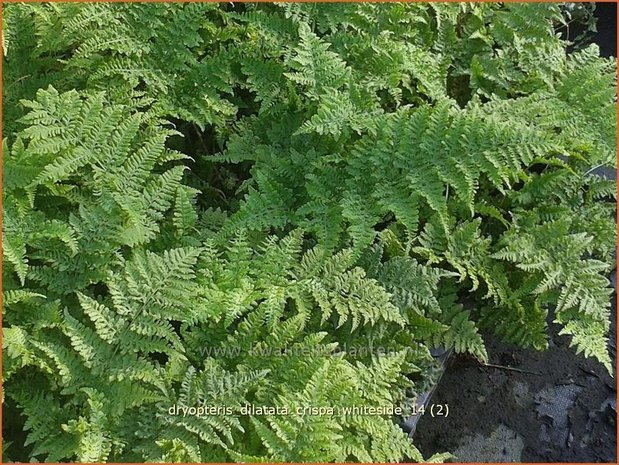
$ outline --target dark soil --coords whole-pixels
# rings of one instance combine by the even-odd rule
[[[580,36],[585,32],[586,37],[583,38],[585,44],[592,42],[596,43],[600,49],[600,55],[604,57],[617,57],[617,29],[616,25],[617,5],[615,2],[601,3],[597,1],[594,13],[596,24],[595,32],[588,31],[587,25],[579,21],[575,21],[566,29],[564,28],[559,31],[563,39],[571,41],[577,41]],[[568,50],[574,50],[571,46]]]
[[[613,2],[609,3],[600,3],[596,3],[597,33],[592,37],[593,41],[599,45],[600,49],[601,55],[607,57],[611,56],[616,57],[617,55],[617,26],[616,22],[617,12],[617,4]]]
[[[504,458],[493,456],[492,461],[555,462],[616,462],[616,382],[599,362],[575,355],[569,347],[569,338],[557,335],[558,329],[554,324],[550,328],[552,336],[549,349],[545,353],[504,344],[491,337],[486,337],[491,363],[537,374],[523,373],[501,368],[482,367],[475,361],[460,357],[452,357],[430,404],[449,404],[449,417],[434,417],[426,413],[419,421],[414,438],[415,445],[427,456],[437,452],[454,451],[467,447],[466,442],[477,435],[488,437],[501,425],[512,431],[522,439],[523,446],[520,457],[511,457],[504,448]],[[616,325],[613,323],[610,347],[614,363],[616,359]],[[470,460],[479,461],[483,459],[468,456]],[[457,461],[468,461],[466,457],[459,457]],[[488,447],[493,446],[489,438]]]

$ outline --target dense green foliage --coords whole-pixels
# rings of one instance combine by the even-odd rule
[[[304,414],[303,407],[406,406],[434,382],[436,370],[428,348],[444,346],[486,361],[482,329],[517,344],[544,349],[548,321],[559,323],[577,350],[612,369],[607,349],[611,290],[607,276],[615,246],[615,184],[595,174],[594,167],[616,167],[616,62],[599,57],[595,45],[572,51],[556,32],[564,20],[559,4],[87,4],[57,3],[5,5],[3,29],[3,356],[5,460],[36,461],[420,461],[424,459],[390,415]],[[170,407],[228,406],[217,415],[170,415]],[[244,404],[291,409],[284,415],[237,414]]]

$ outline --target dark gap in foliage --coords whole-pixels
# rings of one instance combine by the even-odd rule
[[[11,443],[23,445],[13,452],[12,459],[16,462],[20,462],[27,463],[35,444],[24,445],[29,433],[24,428],[27,417],[12,398],[6,398],[3,402],[2,411],[3,409],[2,436],[3,444]]]

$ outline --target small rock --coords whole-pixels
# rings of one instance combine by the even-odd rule
[[[486,437],[478,433],[473,436],[464,437],[461,442],[459,447],[453,452],[458,462],[521,462],[522,454],[524,447],[524,441],[520,435],[501,423],[488,437]]]

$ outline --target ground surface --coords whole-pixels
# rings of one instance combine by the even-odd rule
[[[448,450],[456,455],[458,461],[543,462],[616,462],[616,398],[615,381],[599,363],[574,354],[568,346],[569,338],[557,335],[559,329],[551,325],[551,347],[545,352],[515,348],[487,336],[490,363],[511,367],[531,373],[523,373],[501,368],[482,367],[475,361],[455,356],[448,362],[446,371],[430,402],[434,404],[448,404],[450,412],[448,418],[425,415],[419,421],[414,438],[415,443],[425,455]],[[616,359],[616,344],[610,343],[614,363]],[[616,326],[613,325],[611,340],[616,342]]]
[[[617,4],[613,2],[613,3],[596,3],[597,29],[597,34],[593,37],[593,41],[599,45],[602,56],[617,56],[616,50],[617,42],[617,27],[616,23],[617,9]]]

